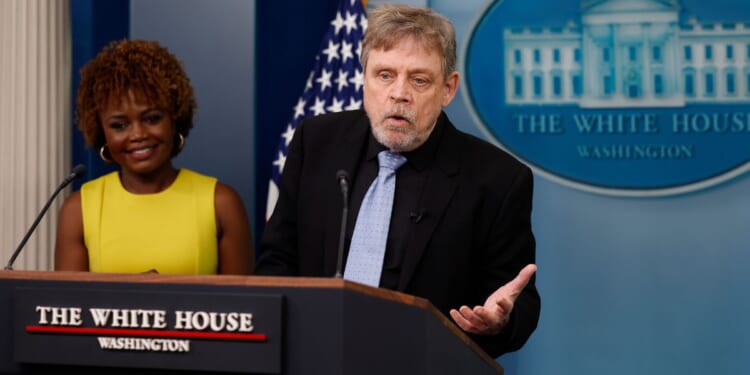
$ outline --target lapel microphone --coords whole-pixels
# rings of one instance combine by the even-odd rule
[[[423,208],[418,211],[420,212],[411,212],[409,215],[410,220],[416,224],[420,222],[426,214],[425,209]]]
[[[78,164],[73,168],[71,172],[59,185],[47,201],[40,212],[36,217],[33,223],[12,255],[4,269],[7,270],[12,270],[13,264],[33,232],[41,220],[56,196],[74,180],[83,176],[86,171],[86,166],[82,164]]]

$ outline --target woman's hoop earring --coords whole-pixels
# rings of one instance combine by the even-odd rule
[[[179,142],[178,149],[176,150],[180,151],[183,149],[185,140],[184,136],[180,133],[178,131]]]
[[[105,149],[107,148],[107,145],[105,144],[100,148],[99,153],[100,157],[105,163],[109,164],[113,163],[111,162],[113,161],[105,156],[105,152],[109,150]]]

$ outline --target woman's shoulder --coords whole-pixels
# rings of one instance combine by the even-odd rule
[[[85,182],[81,186],[81,190],[88,190],[100,188],[102,186],[108,181],[115,179],[119,182],[118,171],[113,171],[90,180]]]
[[[73,192],[65,198],[60,209],[60,214],[65,217],[71,214],[76,212],[80,213],[81,209],[81,191],[79,190]]]
[[[218,183],[218,179],[216,177],[205,174],[186,168],[180,168],[179,178],[180,178],[192,181],[196,181],[206,183]]]

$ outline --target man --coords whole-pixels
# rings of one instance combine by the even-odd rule
[[[530,224],[533,178],[530,169],[503,151],[455,128],[442,110],[454,98],[458,85],[455,33],[450,21],[431,10],[400,5],[383,5],[368,15],[369,27],[363,43],[364,91],[364,111],[350,111],[320,116],[301,122],[291,143],[282,178],[278,203],[264,231],[256,273],[270,275],[333,276],[337,269],[337,253],[341,216],[342,194],[336,181],[337,171],[344,170],[352,179],[349,217],[355,218],[346,229],[346,279],[367,283],[360,275],[371,271],[360,254],[376,254],[378,225],[373,223],[372,213],[384,211],[391,216],[385,224],[384,255],[377,255],[373,285],[424,297],[451,318],[493,357],[521,348],[536,327],[541,303],[534,284],[535,241]],[[390,158],[406,158],[396,170],[392,203],[372,205],[370,188],[382,191],[390,177],[379,177],[379,152],[391,150]]]

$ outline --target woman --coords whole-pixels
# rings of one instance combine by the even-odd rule
[[[55,249],[55,270],[132,273],[151,272],[178,274],[248,274],[252,272],[254,258],[248,220],[241,199],[233,189],[211,177],[186,169],[175,169],[171,159],[181,151],[193,125],[193,115],[197,106],[191,84],[178,59],[165,48],[153,41],[121,40],[110,44],[82,69],[76,100],[76,120],[88,146],[99,150],[100,157],[107,162],[119,164],[119,170],[85,183],[81,189],[68,197],[61,208]]]

